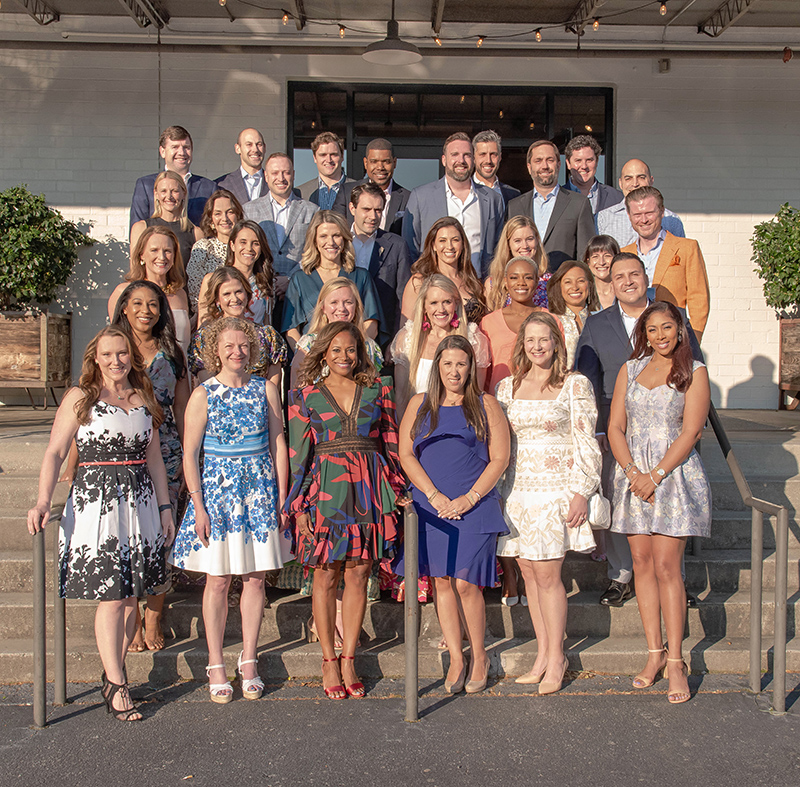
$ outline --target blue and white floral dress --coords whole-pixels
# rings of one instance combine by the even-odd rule
[[[287,539],[279,537],[277,488],[272,459],[269,449],[269,413],[264,378],[253,376],[246,385],[236,388],[226,386],[213,377],[202,383],[207,395],[207,422],[203,445],[204,459],[202,478],[203,502],[210,519],[209,547],[204,547],[196,534],[194,500],[190,501],[178,532],[170,561],[176,567],[217,576],[238,575],[281,568],[290,555],[286,554]]]

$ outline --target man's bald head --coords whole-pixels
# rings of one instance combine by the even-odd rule
[[[654,180],[651,174],[649,166],[643,161],[638,159],[631,159],[624,164],[622,168],[619,180],[619,186],[625,196],[633,190],[645,186],[651,186]]]
[[[235,151],[240,158],[241,165],[249,174],[253,174],[262,168],[265,151],[265,143],[262,135],[256,128],[248,128],[241,131],[234,147]]]

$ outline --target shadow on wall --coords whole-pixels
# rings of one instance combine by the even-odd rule
[[[727,409],[742,409],[751,408],[754,402],[764,399],[765,390],[773,390],[775,394],[773,398],[777,407],[776,370],[774,362],[770,359],[762,355],[756,355],[750,361],[751,377],[748,379],[729,388],[726,405]]]

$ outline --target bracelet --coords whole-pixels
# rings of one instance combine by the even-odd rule
[[[474,494],[474,490],[469,490],[465,495],[465,496],[469,503],[473,506],[476,504],[476,501],[470,496]]]
[[[159,505],[158,508],[159,513],[169,510],[171,511],[172,508],[171,504],[162,504],[164,505]]]
[[[198,494],[202,492],[202,490],[194,490],[196,491],[191,491],[187,494],[189,494],[189,496],[194,496],[192,495]]]
[[[626,474],[630,471],[630,469],[634,467],[634,463],[635,462],[631,461],[623,468],[623,473]]]
[[[434,489],[434,490],[431,494],[427,495],[427,499],[431,504],[433,501],[440,493],[438,489]]]

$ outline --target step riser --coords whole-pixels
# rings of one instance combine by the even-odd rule
[[[794,512],[800,508],[800,482],[794,481],[750,481],[750,488],[753,496],[774,504],[789,507],[790,518],[794,518]],[[734,480],[711,480],[712,504],[715,511],[739,511],[748,510],[744,504],[736,486]]]
[[[800,473],[800,444],[793,433],[787,436],[786,442],[780,444],[764,441],[738,441],[730,435],[734,454],[745,476],[774,476],[782,478],[790,478]],[[730,476],[730,469],[713,433],[702,440],[701,455],[706,472],[710,478],[725,478]]]

